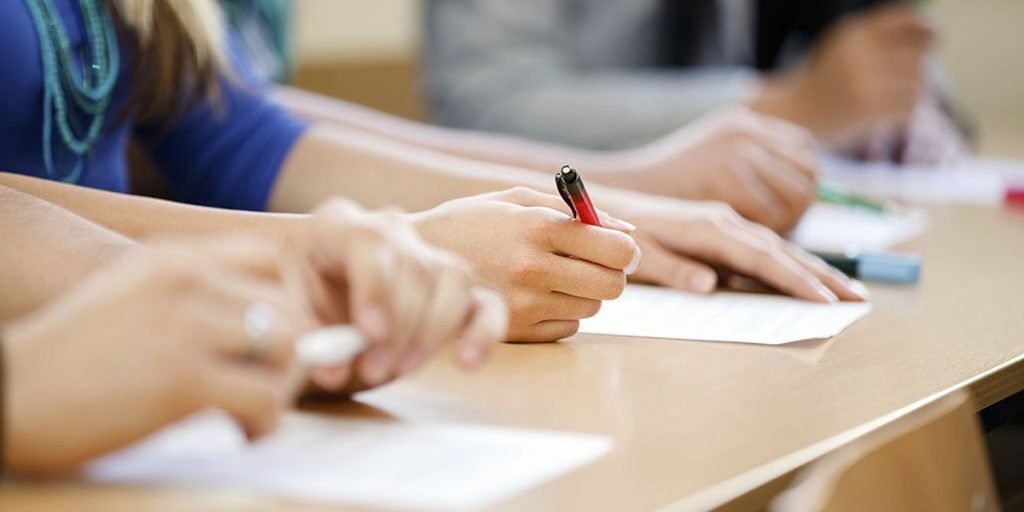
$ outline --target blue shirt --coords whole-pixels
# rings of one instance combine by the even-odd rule
[[[142,143],[168,180],[177,199],[191,203],[237,209],[261,210],[265,208],[278,172],[291,148],[306,126],[266,99],[255,83],[236,43],[233,39],[228,51],[240,80],[222,80],[220,104],[204,103],[176,118],[168,130],[123,119],[120,114],[129,97],[132,71],[131,54],[122,47],[121,70],[106,117],[103,135],[85,162],[85,168],[77,184],[112,191],[127,192],[130,186],[125,157],[126,145],[133,135]],[[37,33],[29,11],[23,0],[5,0],[0,3],[0,125],[0,170],[48,179],[42,158],[43,78]],[[77,0],[51,0],[59,11],[75,55],[82,55],[88,44]],[[60,138],[54,133],[53,141],[58,147]]]

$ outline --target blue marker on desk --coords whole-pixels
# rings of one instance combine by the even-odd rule
[[[867,281],[898,284],[915,284],[919,282],[922,264],[919,256],[915,254],[901,253],[867,253],[852,255],[818,254],[825,262],[849,276]]]

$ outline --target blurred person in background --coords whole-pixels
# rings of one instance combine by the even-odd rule
[[[593,148],[607,149],[637,146],[669,133],[716,109],[742,102],[757,111],[804,126],[831,150],[869,159],[925,164],[947,163],[966,155],[967,124],[957,122],[933,57],[935,32],[918,6],[902,0],[527,0],[427,0],[427,87],[437,121],[450,126],[494,131]]]

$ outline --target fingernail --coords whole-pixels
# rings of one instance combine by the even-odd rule
[[[606,214],[602,218],[604,227],[621,231],[628,233],[631,233],[637,230],[637,227],[633,224]]]
[[[850,290],[857,295],[863,299],[866,300],[870,299],[870,291],[865,284],[860,281],[850,279]]]
[[[630,262],[623,270],[626,275],[631,275],[635,273],[639,267],[642,259],[642,253],[639,248],[636,248],[633,258]]]
[[[715,274],[708,272],[699,272],[690,276],[688,286],[689,289],[695,292],[704,293],[709,293],[714,290],[717,284],[717,277]]]

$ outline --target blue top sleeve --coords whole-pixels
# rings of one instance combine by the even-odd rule
[[[236,39],[230,36],[229,52],[237,77],[221,79],[221,94],[218,103],[205,103],[188,110],[173,122],[168,130],[156,124],[136,127],[135,133],[168,179],[176,199],[195,204],[245,210],[265,210],[278,173],[292,147],[308,126],[268,100],[261,89],[262,85],[249,68]]]

